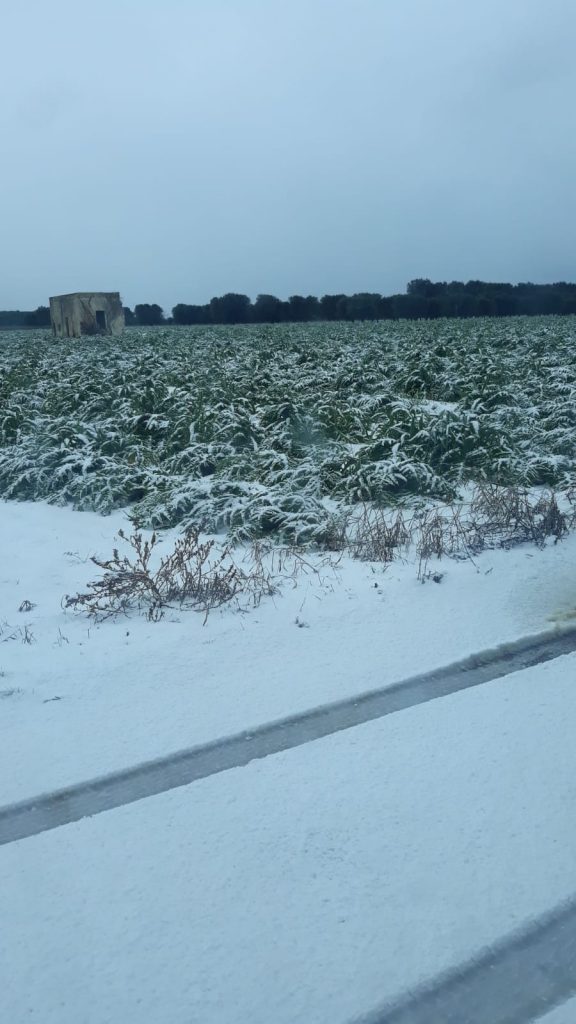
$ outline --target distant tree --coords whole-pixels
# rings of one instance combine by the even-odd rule
[[[288,299],[288,311],[289,319],[294,322],[309,322],[321,318],[321,309],[319,301],[317,297],[310,295],[306,296],[294,295]]]
[[[386,297],[382,296],[380,301],[379,308],[379,319],[394,319],[394,309],[391,297]]]
[[[39,306],[36,310],[26,315],[26,320],[27,326],[42,328],[50,327],[51,322],[50,311],[49,307],[43,306]]]
[[[125,318],[125,322],[126,326],[133,326],[136,322],[136,318],[134,312],[130,308],[125,306],[123,310]]]
[[[476,315],[480,317],[491,317],[496,315],[496,309],[494,299],[485,295],[478,295],[476,302]]]
[[[210,305],[190,305],[181,303],[173,307],[172,314],[173,320],[175,324],[184,325],[206,324],[212,322],[212,317]]]
[[[484,293],[486,286],[485,282],[477,280],[469,280],[464,286],[465,290],[470,293],[474,295],[481,295]]]
[[[357,293],[347,298],[344,304],[345,318],[349,320],[374,320],[380,318],[382,300],[382,296],[377,293]]]
[[[476,312],[476,309],[474,296],[464,293],[462,293],[461,297],[458,297],[454,305],[453,315],[461,317],[467,317],[474,316]]]
[[[28,318],[31,314],[28,312],[16,310],[9,310],[5,311],[0,311],[0,329],[12,330],[29,326],[28,322]]]
[[[213,322],[225,324],[246,323],[251,319],[251,303],[249,297],[245,295],[236,293],[226,293],[224,296],[212,298],[210,305],[210,309]]]
[[[164,316],[162,308],[157,304],[137,304],[134,311],[136,324],[140,326],[156,326],[162,324],[164,320]]]
[[[427,300],[422,295],[414,294],[398,294],[391,297],[394,313],[394,317],[400,319],[416,319],[425,317],[427,309]]]
[[[341,294],[328,294],[323,296],[320,300],[320,313],[322,318],[326,320],[335,320],[342,319],[344,314],[344,305],[348,296]]]
[[[255,322],[267,322],[272,323],[281,321],[283,318],[282,314],[284,304],[276,296],[265,294],[259,294],[253,308],[253,317]]]
[[[410,296],[418,296],[424,298],[429,298],[434,296],[435,292],[435,287],[430,279],[415,278],[409,282],[406,289],[406,294]]]
[[[514,315],[517,311],[517,301],[515,296],[511,291],[508,293],[503,290],[500,294],[496,294],[493,299],[494,303],[495,313],[498,316],[509,316]]]
[[[432,297],[426,300],[426,308],[425,317],[429,319],[436,319],[442,316],[444,312],[444,305],[441,299],[437,297]]]

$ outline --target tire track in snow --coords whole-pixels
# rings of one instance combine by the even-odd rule
[[[26,838],[193,782],[308,743],[386,716],[487,682],[576,651],[576,625],[527,637],[471,656],[446,667],[412,677],[404,681],[327,704],[247,730],[61,789],[0,808],[0,845]]]
[[[527,1024],[538,1019],[576,994],[576,898],[531,922],[525,927],[508,935],[467,962],[446,972],[397,1001],[356,1020],[353,1024]]]

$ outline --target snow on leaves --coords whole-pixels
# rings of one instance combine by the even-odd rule
[[[469,482],[561,486],[569,482],[576,448],[576,322],[573,317],[528,319],[395,322],[130,330],[119,339],[57,341],[44,333],[8,333],[0,336],[0,491],[5,498],[48,501],[101,512],[131,505],[140,524],[160,527],[179,524],[243,538],[265,536],[296,542],[326,541],[334,532],[339,510],[359,502],[406,503],[417,497],[453,499],[459,486]]]

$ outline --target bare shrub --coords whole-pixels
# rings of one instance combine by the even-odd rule
[[[279,547],[270,542],[255,541],[249,548],[246,559],[250,566],[249,576],[257,579],[265,577],[274,581],[275,586],[282,584],[290,584],[295,587],[300,576],[314,576],[321,587],[325,587],[329,579],[336,575],[343,552],[337,554],[330,552],[312,556],[299,546],[293,545]]]
[[[417,549],[420,559],[427,560],[432,557],[440,558],[452,548],[452,524],[450,514],[443,510],[432,509],[424,513],[419,525],[417,544]]]
[[[228,603],[241,596],[247,597],[256,604],[263,595],[275,592],[273,582],[262,564],[252,566],[254,571],[246,572],[232,560],[228,547],[216,552],[213,541],[200,542],[198,531],[190,529],[175,541],[173,550],[159,561],[157,568],[153,567],[153,555],[160,540],[155,532],[148,541],[139,530],[128,536],[121,529],[118,534],[131,550],[122,555],[116,547],[110,559],[92,557],[91,561],[105,572],[88,584],[86,592],[64,597],[64,607],[84,611],[99,621],[135,609],[144,612],[152,622],[163,617],[166,608],[177,606],[204,612],[206,619],[210,610]]]
[[[348,542],[348,516],[343,513],[337,516],[332,516],[323,529],[317,540],[318,547],[323,551],[342,554],[346,550]]]
[[[465,558],[473,560],[474,550],[470,543],[468,515],[469,506],[462,504],[458,504],[438,508],[428,509],[418,515],[414,532],[416,549],[418,560],[418,579],[422,581],[430,576],[429,563],[432,558],[440,559],[445,556]]]
[[[397,557],[399,553],[410,545],[412,538],[412,522],[406,519],[401,510],[391,514],[382,509],[364,506],[354,522],[353,537],[350,541],[350,546],[353,556],[364,561],[391,562]]]
[[[280,547],[257,540],[246,550],[241,564],[233,558],[229,546],[217,549],[212,540],[201,542],[198,530],[190,528],[175,541],[172,551],[158,561],[154,554],[160,541],[156,532],[147,540],[137,528],[130,536],[119,530],[119,537],[130,549],[122,555],[116,547],[110,559],[90,559],[103,573],[87,585],[86,592],[64,597],[64,607],[83,611],[99,621],[135,609],[144,613],[152,622],[162,618],[167,608],[178,606],[203,612],[206,620],[210,610],[235,601],[239,607],[256,606],[264,596],[275,594],[280,584],[290,583],[295,587],[300,576],[313,574],[322,587],[337,570],[339,560],[329,551],[320,557],[308,555],[301,546]],[[443,575],[430,571],[430,561],[447,556],[473,560],[476,554],[490,548],[508,548],[528,541],[542,547],[550,536],[557,542],[576,525],[576,510],[562,511],[555,492],[536,494],[520,487],[504,487],[485,484],[476,487],[470,502],[415,509],[409,517],[405,510],[388,511],[364,506],[359,514],[350,517],[345,533],[347,550],[357,559],[388,564],[412,547],[418,559],[418,579],[440,581]],[[0,625],[0,639],[16,639],[14,631],[5,636]],[[25,644],[35,639],[26,626]]]
[[[555,544],[566,535],[574,522],[574,515],[561,511],[556,494],[552,491],[537,495],[531,494],[529,490],[519,487],[500,487],[489,484],[483,484],[476,487],[470,506],[470,543],[479,551],[486,547],[495,546],[508,548],[521,543],[531,542],[542,548],[547,538],[554,537]]]
[[[537,495],[522,487],[504,487],[484,483],[475,488],[470,502],[439,509],[431,509],[423,515],[417,533],[416,547],[419,560],[418,579],[428,571],[428,563],[431,558],[446,555],[474,560],[474,556],[487,549],[508,548],[524,543],[532,543],[541,548],[551,536],[556,544],[576,523],[576,515],[560,510],[557,495],[552,491]]]
[[[552,491],[536,494],[525,488],[483,484],[475,487],[470,501],[445,505],[435,505],[414,511],[411,517],[400,511],[393,514],[379,509],[364,508],[355,521],[347,547],[353,556],[362,560],[388,563],[397,558],[399,553],[413,545],[418,561],[418,578],[422,580],[429,575],[429,561],[447,556],[473,560],[474,556],[486,549],[509,548],[524,543],[532,543],[542,548],[550,537],[557,543],[576,525],[576,513],[571,495],[566,495],[570,510],[562,511],[557,494]]]

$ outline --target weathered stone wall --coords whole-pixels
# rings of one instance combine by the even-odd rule
[[[124,313],[119,292],[108,293],[86,292],[50,297],[50,309],[53,334],[63,337],[78,337],[85,335],[118,334],[122,331],[125,325]]]

